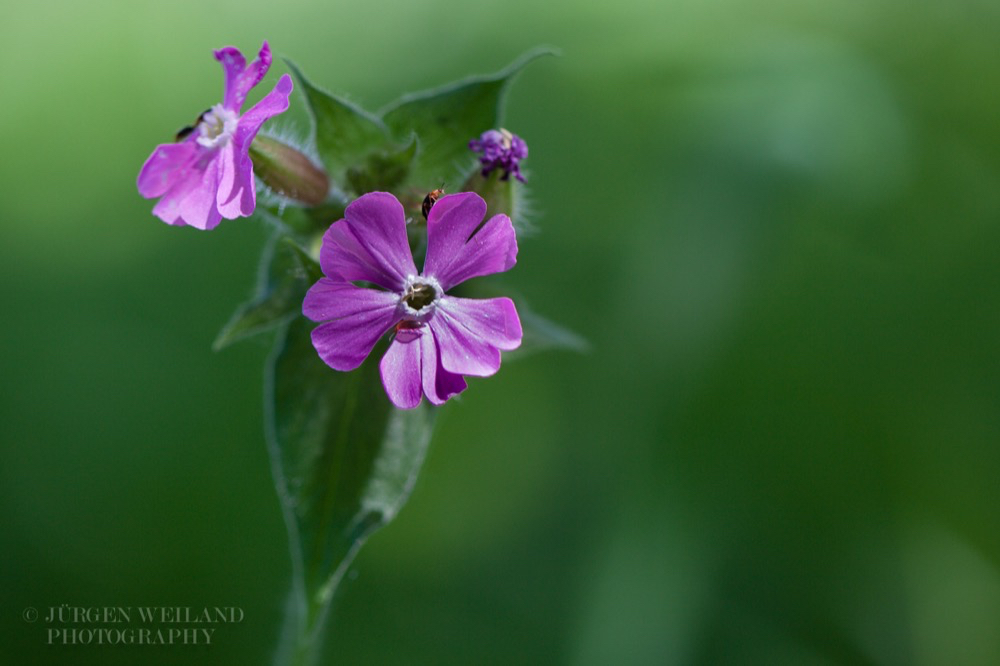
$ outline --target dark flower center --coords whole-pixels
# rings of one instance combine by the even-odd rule
[[[437,293],[431,285],[424,283],[414,283],[409,286],[403,295],[402,299],[404,303],[414,310],[418,311],[434,302],[437,297]]]

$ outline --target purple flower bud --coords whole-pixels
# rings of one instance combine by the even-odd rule
[[[518,181],[525,182],[525,178],[520,171],[519,162],[528,156],[527,144],[518,136],[501,127],[499,130],[486,130],[478,139],[474,139],[469,142],[469,149],[479,154],[479,160],[483,168],[481,173],[485,177],[497,169],[503,169],[501,180],[507,180],[512,173]]]

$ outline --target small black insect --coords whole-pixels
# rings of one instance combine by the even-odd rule
[[[208,114],[212,109],[207,109],[199,115],[193,125],[182,127],[176,134],[175,141],[181,141],[188,137],[197,127],[201,123],[207,113]]]

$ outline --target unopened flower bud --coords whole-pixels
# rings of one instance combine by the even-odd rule
[[[269,187],[277,193],[310,206],[318,206],[326,200],[329,189],[329,180],[327,174],[313,163],[311,159],[298,150],[271,137],[257,136],[250,147],[249,154],[253,162],[255,174]]]

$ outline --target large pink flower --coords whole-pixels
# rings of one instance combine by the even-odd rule
[[[243,54],[235,47],[226,47],[215,52],[215,57],[224,67],[225,85],[223,101],[202,114],[195,126],[177,142],[159,145],[145,162],[137,179],[138,190],[144,198],[160,198],[153,210],[153,214],[172,225],[188,225],[201,229],[212,229],[224,218],[229,219],[250,215],[254,211],[256,201],[253,165],[248,154],[250,145],[265,121],[288,108],[293,80],[286,74],[280,78],[274,89],[244,114],[239,114],[249,91],[263,79],[271,64],[271,52],[265,40],[256,60],[247,65]]]
[[[391,331],[394,337],[380,364],[381,378],[390,401],[400,408],[416,408],[424,394],[432,404],[441,404],[467,387],[463,376],[490,376],[499,369],[502,351],[519,347],[523,331],[513,302],[507,298],[476,300],[446,295],[449,289],[470,278],[506,271],[516,263],[517,245],[513,227],[507,215],[495,215],[480,227],[488,206],[476,193],[465,193],[443,196],[431,208],[427,221],[428,244],[422,273],[417,271],[408,244],[404,208],[391,193],[375,192],[363,195],[346,207],[345,218],[333,224],[324,236],[320,260],[325,277],[312,286],[304,299],[303,314],[314,321],[324,322],[312,332],[313,343],[321,358],[335,370],[348,371],[359,367],[381,337]],[[369,282],[377,288],[355,286],[354,281]]]

